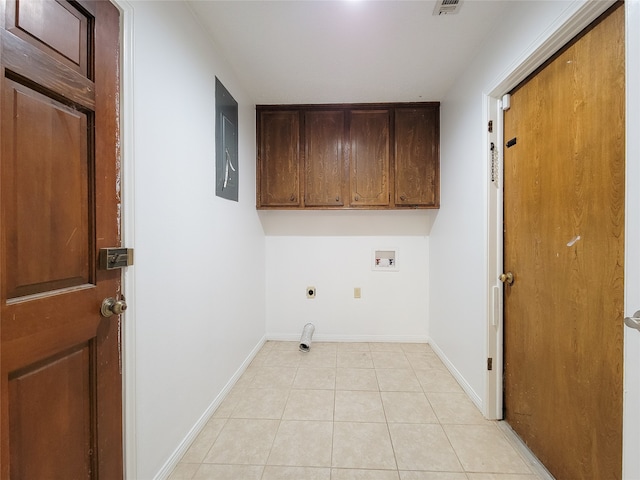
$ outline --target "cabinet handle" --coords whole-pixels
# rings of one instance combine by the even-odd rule
[[[296,198],[294,194],[291,194],[290,196],[290,200],[291,202],[295,202]]]
[[[340,197],[338,196],[337,195],[335,201],[338,202],[340,201]]]
[[[354,199],[356,202],[359,201],[359,197],[357,194],[354,198]]]
[[[406,197],[405,195],[401,195],[400,198],[400,200],[404,202],[405,200],[406,202]]]

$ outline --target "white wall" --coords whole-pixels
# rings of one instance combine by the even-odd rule
[[[136,452],[135,472],[129,472],[129,477],[144,480],[165,474],[183,441],[215,403],[218,396],[264,336],[265,312],[265,256],[264,235],[255,208],[255,107],[183,2],[129,2],[127,12],[133,31],[130,63],[125,65],[124,79],[132,82],[132,91],[124,91],[132,105],[132,124],[123,125],[127,132],[133,131],[133,152],[125,152],[125,162],[133,162],[134,203],[135,256],[134,277],[135,301],[131,306],[126,321],[133,322],[135,344],[126,346],[129,357],[135,359],[135,425],[131,425],[135,445],[128,445],[128,452]],[[215,79],[216,75],[239,103],[239,203],[215,197],[215,122]]]
[[[513,3],[506,12],[501,31],[486,41],[479,49],[474,61],[459,78],[441,104],[441,208],[431,230],[429,267],[430,283],[430,340],[444,355],[466,383],[467,390],[482,409],[486,395],[485,388],[488,309],[487,295],[488,281],[487,239],[488,219],[488,160],[486,140],[485,94],[489,94],[505,76],[526,59],[526,54],[542,43],[561,27],[569,12],[585,2],[557,1],[550,2],[524,1]]]
[[[428,237],[424,235],[350,235],[346,232],[341,235],[317,236],[275,235],[267,237],[267,299],[266,332],[270,339],[299,339],[303,326],[308,322],[315,324],[314,340],[387,341],[426,342],[428,329],[427,315],[428,297],[427,271],[428,267]],[[372,266],[372,251],[389,248],[396,249],[398,257],[398,271],[373,271]],[[299,219],[302,225],[308,225],[312,231],[315,215],[311,212]],[[308,286],[317,287],[316,299],[307,299],[305,291]],[[361,288],[361,299],[354,298],[355,287]],[[425,218],[415,217],[416,223]]]

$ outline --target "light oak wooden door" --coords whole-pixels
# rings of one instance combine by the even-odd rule
[[[511,108],[505,114],[505,139],[508,145],[504,157],[504,267],[515,275],[513,286],[505,285],[505,419],[558,480],[621,478],[622,450],[624,204],[625,143],[624,138],[624,8],[618,8],[606,15],[511,95]]]
[[[5,479],[122,479],[122,429],[121,380],[119,361],[119,315],[104,319],[100,313],[102,299],[117,296],[120,290],[120,271],[98,269],[98,249],[119,246],[119,135],[117,114],[119,101],[119,12],[109,1],[5,0],[0,3],[1,38],[0,159],[1,250],[0,305],[1,392],[0,402],[1,432],[0,478]]]

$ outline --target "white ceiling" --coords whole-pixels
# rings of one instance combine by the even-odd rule
[[[239,0],[187,0],[257,104],[391,102],[440,101],[454,80],[462,73],[485,38],[498,30],[505,10],[516,1],[464,0],[457,15],[432,16],[436,0],[330,0],[249,1]]]

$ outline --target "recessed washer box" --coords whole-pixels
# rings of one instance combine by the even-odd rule
[[[377,271],[398,271],[398,250],[395,248],[386,248],[384,249],[379,249],[373,250],[372,259],[372,270]]]

